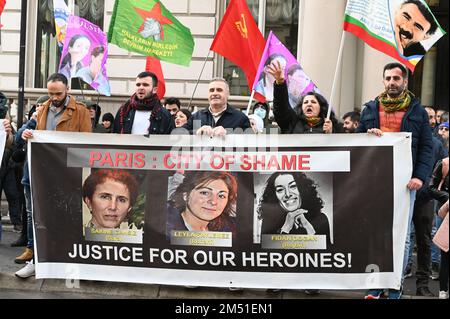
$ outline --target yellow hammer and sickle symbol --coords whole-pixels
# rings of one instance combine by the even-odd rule
[[[235,22],[237,28],[241,34],[243,38],[247,39],[248,37],[248,32],[245,20],[245,18],[244,14],[241,14],[242,20],[243,21],[239,21]]]

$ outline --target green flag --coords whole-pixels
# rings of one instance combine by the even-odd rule
[[[189,66],[191,60],[194,47],[194,42],[190,30],[179,22],[164,6],[159,0],[116,0],[108,34],[108,42],[115,44],[124,49],[138,53],[147,56],[152,56],[161,60],[176,64]]]

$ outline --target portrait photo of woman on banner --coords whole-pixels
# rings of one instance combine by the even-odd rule
[[[85,179],[82,188],[82,195],[85,210],[87,209],[88,213],[83,213],[83,222],[86,240],[125,242],[142,242],[142,230],[138,230],[136,224],[131,218],[134,209],[144,210],[144,208],[137,204],[140,188],[138,178],[128,171],[119,169],[98,169],[92,171],[90,175]],[[141,194],[139,202],[145,201],[145,193],[143,199]]]
[[[236,231],[236,224],[235,219],[236,215],[237,185],[236,177],[227,172],[221,172],[213,171],[209,172],[201,171],[190,171],[184,173],[184,177],[181,182],[178,180],[176,189],[169,197],[167,216],[167,235],[169,239],[173,231],[223,232],[228,232],[234,235]]]
[[[106,35],[100,27],[80,17],[71,15],[68,20],[67,30],[59,68],[59,72],[65,75],[70,82],[71,78],[78,78],[82,80],[99,93],[106,96],[110,96],[111,92],[110,85],[107,76],[106,65],[108,54],[108,45]]]
[[[318,192],[316,183],[304,173],[300,172],[275,172],[268,177],[264,184],[260,188],[259,201],[256,209],[258,218],[260,222],[261,235],[268,234],[285,234],[308,235],[326,235],[327,242],[331,242],[330,233],[330,222],[328,217],[323,211],[325,204]]]
[[[64,74],[69,81],[77,72],[84,67],[83,60],[88,54],[91,46],[91,41],[86,35],[78,34],[70,38],[67,38],[68,44],[65,51],[63,51],[63,57],[60,64],[59,73]]]

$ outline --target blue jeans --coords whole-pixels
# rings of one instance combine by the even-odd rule
[[[431,248],[431,260],[433,264],[440,264],[441,258],[441,251],[432,241]],[[443,220],[439,215],[435,214],[434,220],[434,224],[432,230],[432,235],[431,233],[432,239],[441,225],[443,221]]]
[[[28,238],[27,248],[34,250],[33,249],[34,244],[33,231],[32,208],[32,205],[31,190],[29,185],[24,185],[24,190],[26,207],[27,215],[27,240]]]

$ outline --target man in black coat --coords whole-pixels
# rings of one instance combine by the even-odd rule
[[[228,103],[229,91],[229,86],[225,79],[221,78],[213,78],[209,84],[208,99],[210,104],[208,108],[200,111],[196,112],[182,128],[188,131],[192,134],[214,136],[224,136],[227,134],[235,133],[244,131],[250,127],[250,123],[248,118],[245,114],[229,105]]]
[[[114,133],[146,135],[153,134],[170,134],[175,125],[172,117],[168,111],[162,106],[156,94],[157,90],[158,80],[155,74],[150,72],[141,72],[136,79],[136,83],[135,92],[125,104],[120,107],[116,115],[114,123]]]
[[[411,92],[407,91],[408,79],[406,67],[398,63],[391,63],[384,66],[383,77],[383,82],[386,90],[378,96],[375,100],[366,103],[361,115],[360,122],[356,132],[361,133],[366,132],[378,136],[382,136],[384,132],[412,132],[412,153],[413,169],[411,178],[406,186],[410,191],[410,209],[408,219],[408,226],[403,263],[402,275],[404,275],[407,263],[407,256],[410,244],[410,226],[413,215],[413,209],[416,193],[427,181],[432,170],[433,160],[432,156],[433,152],[432,132],[429,123],[428,114],[420,103]],[[382,293],[382,289],[374,289],[367,292],[366,299],[378,299]],[[389,299],[400,299],[402,294],[402,289],[399,290],[389,289]]]

